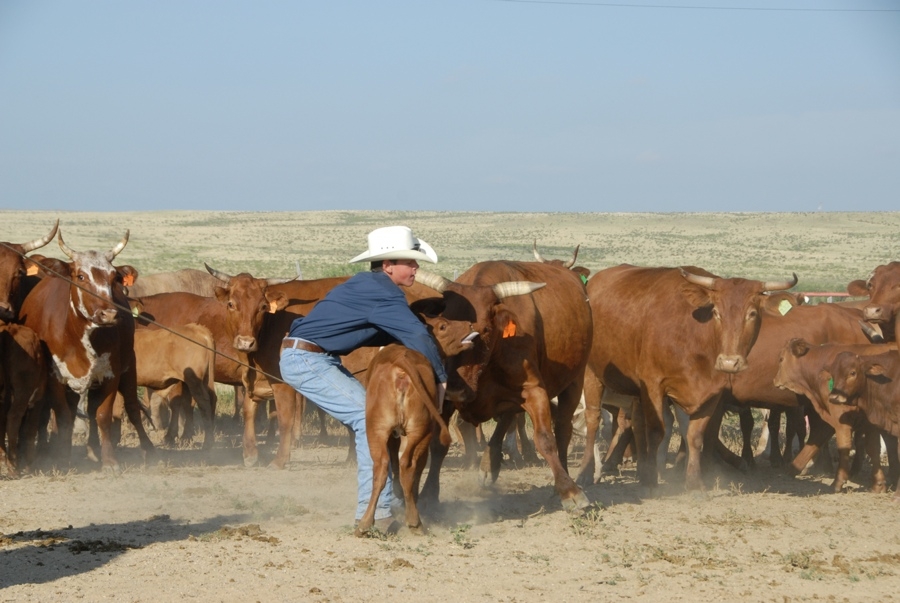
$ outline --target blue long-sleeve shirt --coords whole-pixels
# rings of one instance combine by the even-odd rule
[[[313,342],[328,352],[337,355],[345,355],[360,347],[385,345],[396,342],[423,354],[431,364],[439,382],[446,382],[447,378],[437,345],[425,326],[412,312],[400,287],[393,283],[388,275],[380,272],[360,272],[333,289],[304,317],[296,319],[291,325],[289,336]]]

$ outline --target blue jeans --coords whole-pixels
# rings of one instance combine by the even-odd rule
[[[357,459],[358,499],[355,517],[358,521],[367,509],[372,492],[373,464],[367,439],[365,419],[366,395],[365,387],[342,366],[338,357],[296,349],[284,349],[281,354],[280,367],[283,380],[323,410],[351,429],[355,435]],[[393,500],[391,475],[379,497],[375,515],[376,520],[391,517],[391,504]]]

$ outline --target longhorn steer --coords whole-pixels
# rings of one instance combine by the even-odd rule
[[[578,276],[563,267],[533,262],[492,261],[475,264],[454,282],[432,274],[418,273],[416,280],[441,292],[443,297],[433,302],[445,318],[471,322],[480,335],[473,348],[448,360],[447,404],[443,411],[445,422],[455,408],[466,421],[476,424],[496,417],[498,422],[491,444],[491,475],[495,480],[499,470],[501,440],[515,414],[525,409],[532,421],[536,448],[550,466],[556,490],[566,510],[582,508],[590,504],[586,496],[568,474],[566,456],[572,431],[572,417],[580,399],[591,338],[592,321],[583,286]],[[439,471],[449,447],[433,439],[431,468],[422,492],[423,498],[437,501],[439,496]],[[550,409],[551,397],[558,397],[559,406],[554,425]]]
[[[640,397],[633,415],[639,478],[643,488],[654,488],[657,484],[656,454],[663,436],[663,406],[667,397],[691,416],[687,436],[688,458],[685,483],[688,489],[703,489],[699,457],[706,427],[718,409],[723,392],[730,387],[732,376],[747,368],[747,356],[753,346],[760,328],[760,309],[766,291],[787,289],[797,284],[796,274],[790,281],[766,282],[738,278],[724,279],[696,267],[670,268],[645,268],[625,264],[597,272],[589,281],[587,287],[594,327],[589,369],[596,376],[597,384],[586,397],[587,447],[593,445],[599,425],[600,397],[605,386],[622,394]],[[593,458],[585,454],[579,480],[593,477]]]
[[[128,242],[128,231],[124,237],[112,250],[104,252],[91,251],[77,252],[65,245],[61,232],[57,235],[59,246],[70,260],[67,273],[68,281],[57,277],[43,278],[24,300],[20,312],[22,322],[37,333],[46,346],[53,375],[48,381],[47,393],[57,417],[60,441],[64,458],[68,459],[72,441],[72,409],[77,405],[79,409],[86,409],[91,425],[88,447],[96,457],[99,430],[100,460],[104,469],[120,470],[109,432],[116,392],[123,394],[126,413],[134,425],[145,455],[154,448],[143,428],[137,394],[134,348],[134,319],[130,313],[118,308],[128,304],[121,289],[123,278],[134,278],[137,272],[130,266],[114,267],[111,262]]]

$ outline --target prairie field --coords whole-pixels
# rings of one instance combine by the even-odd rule
[[[603,601],[762,601],[774,603],[900,601],[900,505],[888,494],[868,493],[869,467],[864,465],[843,494],[831,494],[831,475],[816,472],[793,478],[758,455],[755,468],[743,472],[717,464],[705,471],[705,493],[687,493],[672,453],[656,496],[644,499],[632,464],[605,475],[584,490],[592,505],[580,515],[563,511],[546,464],[521,466],[506,458],[497,483],[485,482],[480,469],[464,466],[461,447],[455,443],[442,472],[441,505],[422,511],[427,533],[356,538],[353,534],[356,467],[347,464],[347,437],[342,427],[332,422],[321,439],[310,415],[285,471],[242,465],[240,423],[231,417],[232,402],[223,390],[212,450],[201,450],[199,443],[165,446],[160,432],[150,431],[157,451],[144,460],[132,432],[126,433],[119,454],[121,474],[106,474],[86,458],[83,437],[73,448],[72,469],[43,468],[19,479],[0,479],[0,601],[314,601],[318,603],[440,600],[484,602]],[[327,211],[285,213],[189,211],[94,213],[0,210],[0,241],[22,242],[44,235],[58,217],[65,242],[76,250],[111,248],[129,228],[131,239],[115,263],[133,265],[143,274],[210,265],[228,273],[313,278],[351,273],[347,260],[366,249],[366,233],[382,225],[405,224],[436,249],[441,263],[426,268],[451,278],[480,260],[531,260],[534,240],[545,257],[564,260],[579,245],[578,263],[594,271],[622,263],[645,265],[696,265],[723,276],[781,280],[796,271],[801,291],[843,291],[850,280],[864,278],[875,266],[894,260],[900,238],[900,212],[775,214],[575,214]],[[585,451],[577,436],[567,454],[570,473],[575,474]],[[277,438],[260,429],[261,459],[271,458]],[[722,432],[726,444],[737,447],[733,421]],[[63,257],[54,242],[40,252]]]
[[[900,243],[900,212],[856,213],[710,213],[639,214],[343,211],[289,212],[210,212],[188,211],[94,213],[0,210],[0,240],[17,242],[43,235],[58,217],[67,244],[74,249],[110,248],[130,229],[130,241],[118,259],[147,274],[184,268],[203,269],[203,261],[228,273],[249,272],[257,276],[294,276],[298,268],[305,279],[348,274],[359,268],[346,262],[366,248],[366,233],[383,225],[405,224],[436,249],[440,262],[428,269],[450,278],[477,262],[500,259],[531,261],[534,241],[545,258],[569,258],[579,245],[578,263],[594,271],[622,263],[649,266],[696,265],[722,276],[764,279],[781,278],[796,272],[799,277],[798,291],[842,291],[850,280],[864,278],[875,266],[893,260]],[[47,255],[62,256],[53,244],[45,248]]]

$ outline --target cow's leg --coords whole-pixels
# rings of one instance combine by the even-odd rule
[[[507,433],[515,418],[515,414],[510,412],[502,415],[496,419],[496,427],[483,454],[480,468],[482,475],[482,482],[486,484],[489,476],[492,483],[496,481],[499,475],[500,467],[502,459],[502,445]]]
[[[818,412],[813,412],[809,414],[810,422],[810,432],[805,444],[798,454],[793,459],[788,467],[789,474],[797,475],[801,474],[805,471],[807,464],[815,458],[826,444],[834,433],[834,429],[819,416]]]
[[[714,395],[701,406],[690,418],[687,434],[688,461],[686,471],[686,480],[685,485],[688,490],[705,490],[701,473],[701,456],[703,452],[705,435],[713,417],[718,414],[720,417],[724,411],[721,401],[721,395]],[[714,432],[710,429],[710,440],[714,436],[715,441],[719,442],[718,429]]]
[[[888,457],[889,469],[887,480],[889,484],[895,484],[900,478],[900,456],[898,456],[898,444],[900,444],[900,439],[887,432],[882,432],[881,435],[884,440]]]
[[[564,508],[570,512],[588,507],[590,503],[583,491],[568,474],[561,462],[552,428],[549,397],[542,385],[525,386],[523,393],[525,401],[522,407],[528,412],[533,424],[535,445],[538,452],[550,466],[554,478],[555,488],[561,499]]]
[[[290,459],[292,443],[292,438],[295,422],[303,420],[297,416],[301,401],[297,399],[301,396],[289,385],[282,383],[276,383],[271,386],[275,397],[277,419],[280,436],[277,452],[269,466],[282,470]]]
[[[585,487],[594,483],[594,476],[596,472],[596,461],[593,454],[586,453],[596,447],[601,421],[601,403],[603,386],[592,370],[586,369],[583,390],[585,402],[584,418],[585,424],[585,454],[583,455],[576,482],[580,486]]]
[[[422,430],[412,434],[407,434],[407,442],[405,452],[399,459],[398,475],[402,486],[405,509],[406,524],[410,530],[424,532],[424,528],[419,515],[417,506],[418,492],[421,476],[427,463],[428,449],[432,435],[431,431],[432,427],[430,420]]]
[[[435,505],[439,502],[440,486],[439,475],[444,460],[449,450],[449,445],[444,445],[439,437],[432,437],[429,445],[430,455],[430,462],[429,471],[425,483],[422,488],[419,499],[423,505]],[[452,404],[445,403],[441,414],[446,424],[454,411]]]
[[[190,392],[190,396],[196,403],[200,412],[203,422],[204,439],[202,445],[204,449],[209,449],[212,445],[215,439],[214,426],[214,411],[210,393],[205,380],[200,378],[189,370],[185,376],[185,382]],[[193,414],[191,409],[190,400],[187,400],[187,405],[186,412]]]
[[[709,446],[705,450],[710,452],[714,451],[722,461],[735,468],[742,471],[746,468],[743,459],[728,448],[721,440],[721,426],[724,418],[725,410],[725,405],[723,401],[717,405],[717,407],[710,417],[707,430]]]
[[[872,480],[871,491],[877,493],[883,493],[887,491],[886,481],[886,477],[881,464],[881,438],[880,429],[868,423],[864,429],[865,447],[872,466]]]
[[[656,463],[656,455],[664,435],[664,426],[662,414],[662,406],[664,402],[664,397],[660,391],[642,387],[640,400],[636,402],[632,412],[632,428],[634,432],[636,453],[637,469],[640,485],[648,496],[658,485],[658,473]]]
[[[244,387],[244,396],[241,402],[241,409],[244,423],[243,434],[243,459],[245,467],[252,467],[257,465],[259,461],[259,455],[256,434],[256,425],[257,401],[249,394],[249,388]]]
[[[457,413],[453,413],[451,425],[458,435],[458,440],[462,443],[464,450],[463,467],[468,468],[476,467],[479,458],[478,453],[481,449],[478,443],[475,425],[462,420]]]
[[[743,443],[741,457],[748,467],[752,468],[755,467],[755,460],[751,441],[754,422],[751,408],[744,407],[739,410],[739,419]]]
[[[528,435],[527,428],[526,413],[520,413],[516,415],[516,430],[517,438],[519,442],[521,450],[521,454],[525,465],[535,465],[539,463],[538,457],[532,441]]]
[[[582,397],[584,378],[584,374],[581,374],[557,396],[558,403],[554,424],[554,430],[556,437],[556,443],[560,461],[564,470],[568,473],[568,453],[573,431],[573,418]]]
[[[378,498],[386,485],[390,469],[391,460],[388,444],[392,434],[390,429],[381,429],[373,422],[367,422],[366,432],[370,453],[373,463],[373,476],[371,496],[367,508],[357,523],[356,536],[363,536],[371,529],[374,524]]]
[[[103,470],[119,473],[121,469],[115,456],[115,446],[111,438],[110,430],[113,418],[113,409],[115,402],[117,384],[112,380],[107,380],[99,390],[89,392],[88,403],[88,412],[91,427],[87,445],[96,453],[96,448],[99,444],[99,459]]]
[[[8,438],[11,447],[13,436],[9,428],[9,416],[13,401],[12,387],[9,382],[3,383],[2,378],[2,374],[0,374],[0,405],[0,459],[6,462],[9,477],[17,477],[17,472],[14,461],[7,447],[6,442]]]
[[[137,395],[136,372],[132,369],[123,372],[119,381],[118,389],[124,398],[124,410],[129,420],[132,424],[138,436],[140,444],[145,460],[147,456],[154,451],[154,447],[144,428],[142,417],[143,410]],[[132,355],[130,367],[135,367],[134,358]]]
[[[788,455],[788,451],[792,444],[790,437],[790,431],[786,421],[785,434],[785,454],[782,453],[781,444],[781,418],[783,413],[780,408],[775,408],[768,411],[768,417],[766,417],[765,425],[768,432],[768,440],[769,462],[771,467],[775,468],[783,466]],[[792,458],[791,454],[788,458]]]
[[[785,449],[784,456],[785,462],[790,462],[794,457],[793,441],[796,439],[798,443],[798,451],[804,446],[807,438],[806,412],[801,404],[795,407],[788,407],[784,410],[785,416]]]
[[[835,434],[839,457],[838,468],[832,487],[834,492],[840,492],[848,479],[850,474],[850,452],[853,444],[852,429],[849,425],[840,424],[835,430]]]

